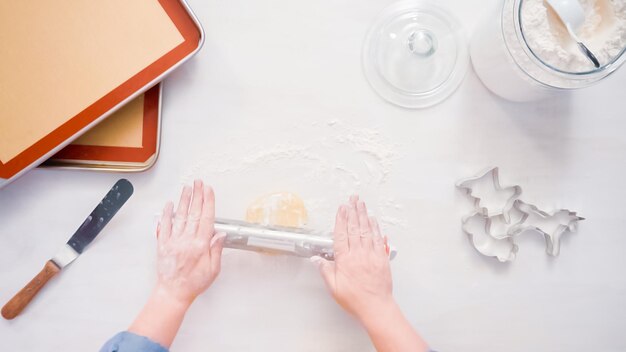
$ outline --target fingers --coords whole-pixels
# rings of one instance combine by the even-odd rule
[[[388,237],[386,236],[384,236],[384,246],[386,255],[390,255],[391,247],[389,245],[388,241]]]
[[[376,218],[372,217],[370,217],[369,221],[371,229],[372,229],[373,237],[373,247],[376,254],[385,254],[386,256],[385,249],[385,245],[383,237],[381,233],[380,227]]]
[[[172,224],[173,208],[174,206],[172,202],[167,202],[164,208],[159,225],[157,231],[157,235],[158,243],[162,244],[166,243],[169,239],[171,235],[172,228]]]
[[[317,256],[310,257],[311,262],[317,266],[328,288],[331,292],[335,292],[336,283],[335,280],[335,264],[326,260],[321,257]]]
[[[349,199],[349,204],[354,207],[356,208],[358,200],[359,200],[359,196],[357,195],[351,195]]]
[[[192,199],[191,204],[189,208],[187,221],[185,225],[185,232],[188,236],[192,236],[196,235],[202,211],[203,206],[204,186],[202,180],[195,180],[194,182]]]
[[[206,236],[206,237],[215,239],[214,234],[215,208],[215,197],[213,189],[209,186],[205,186],[203,192],[204,192],[202,209],[198,230],[198,236],[202,237]]]
[[[211,239],[210,248],[209,253],[210,251],[210,257],[212,269],[213,269],[215,273],[219,273],[221,269],[221,257],[224,246],[225,239],[226,237],[226,233],[218,233]]]
[[[343,205],[339,207],[337,212],[334,231],[333,232],[333,249],[335,257],[340,254],[345,253],[349,251],[347,227],[348,220],[347,217],[347,207]]]
[[[227,234],[223,232],[219,232],[221,233],[216,233],[213,237],[210,242],[210,246],[211,248],[219,241],[226,238]]]
[[[373,238],[366,206],[363,201],[357,201],[357,212],[359,224],[359,232],[361,244],[364,249],[369,250],[373,249]]]
[[[192,193],[191,187],[187,186],[184,186],[175,215],[174,220],[172,235],[175,236],[180,236],[183,232],[187,218],[188,211]]]
[[[348,209],[348,224],[347,228],[348,232],[348,243],[350,251],[354,250],[358,250],[362,248],[360,237],[360,229],[358,216],[356,207],[356,203],[358,199],[357,195],[350,198],[350,205]]]

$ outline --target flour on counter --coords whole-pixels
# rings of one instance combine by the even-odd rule
[[[579,50],[554,12],[544,0],[524,0],[521,11],[521,18],[525,37],[529,47],[540,58],[551,66],[567,72],[586,72],[594,69],[593,65]],[[626,0],[579,0],[586,14],[585,21],[578,34],[581,39],[594,53],[603,66],[619,55],[626,46]]]
[[[378,216],[382,224],[395,227],[404,227],[405,223],[401,218],[402,206],[394,199],[385,196],[385,185],[392,172],[394,164],[399,158],[397,145],[374,129],[352,127],[338,120],[331,120],[325,123],[312,123],[310,132],[321,137],[312,139],[305,143],[280,141],[273,144],[244,146],[204,154],[200,162],[191,167],[182,179],[182,183],[188,183],[196,177],[208,177],[219,174],[244,175],[254,175],[259,173],[286,172],[311,185],[311,189],[323,189],[330,193],[304,197],[304,202],[311,221],[309,225],[315,228],[322,226],[327,227],[333,219],[338,206],[336,199],[338,190],[342,198],[355,193],[370,192],[376,195],[376,199],[366,199],[374,214]],[[281,190],[268,189],[269,192]]]

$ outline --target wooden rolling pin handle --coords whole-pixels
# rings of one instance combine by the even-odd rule
[[[2,308],[1,313],[5,319],[14,319],[24,309],[47,282],[61,270],[53,261],[49,260],[46,263],[43,269]]]

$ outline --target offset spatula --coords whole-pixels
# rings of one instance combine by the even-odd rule
[[[22,289],[2,308],[1,313],[5,319],[13,319],[21,312],[48,281],[65,267],[75,260],[100,232],[130,197],[133,192],[133,186],[127,179],[120,179],[105,196],[97,207],[92,212],[60,251],[51,259],[47,261],[43,269]]]

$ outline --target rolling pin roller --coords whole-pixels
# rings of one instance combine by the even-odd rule
[[[328,260],[334,260],[333,245],[332,234],[320,233],[301,229],[282,227],[269,227],[240,221],[220,219],[216,219],[214,227],[216,232],[223,232],[227,234],[224,247],[230,248],[278,254],[285,254],[309,258],[313,256],[319,256]],[[397,250],[392,246],[387,246],[387,251],[391,260],[396,256]]]

